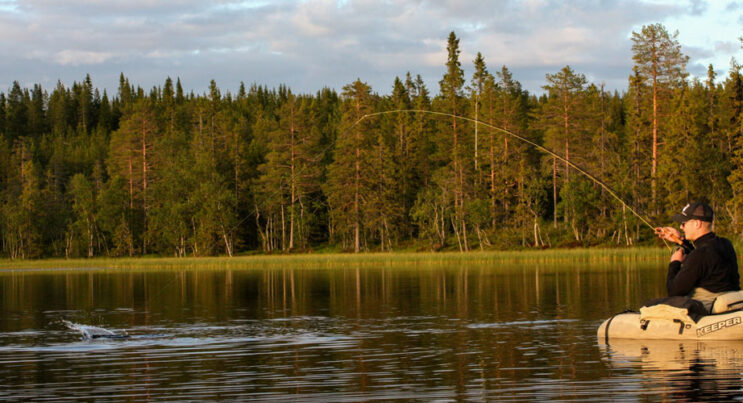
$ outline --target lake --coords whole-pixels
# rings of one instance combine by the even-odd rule
[[[637,309],[644,301],[664,294],[665,266],[664,261],[604,260],[548,263],[402,262],[295,267],[268,265],[222,268],[113,269],[0,271],[0,400],[36,401],[55,400],[265,400],[364,401],[405,399],[426,401],[475,400],[685,400],[692,401],[742,398],[743,343],[658,342],[625,341],[605,346],[595,333],[602,320],[627,308]]]

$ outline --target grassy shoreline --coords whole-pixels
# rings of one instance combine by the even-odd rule
[[[669,249],[654,247],[638,247],[636,248],[590,248],[502,251],[475,251],[466,253],[454,252],[404,252],[351,254],[347,253],[262,255],[246,255],[231,257],[189,257],[185,258],[165,257],[100,258],[82,259],[56,259],[18,260],[0,259],[0,271],[30,271],[62,269],[117,269],[178,268],[224,268],[247,269],[254,267],[286,266],[311,267],[334,266],[348,264],[361,265],[398,264],[451,264],[460,262],[465,263],[480,264],[504,262],[525,263],[531,262],[540,263],[579,261],[583,262],[628,261],[661,261],[669,256]]]

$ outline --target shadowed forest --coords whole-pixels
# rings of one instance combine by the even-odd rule
[[[70,86],[23,88],[17,81],[0,98],[0,234],[3,257],[13,258],[162,255],[171,256],[233,255],[248,252],[305,252],[320,249],[346,251],[511,249],[602,245],[625,246],[655,243],[652,231],[603,188],[564,161],[575,164],[610,186],[626,203],[654,223],[664,224],[690,200],[707,200],[716,211],[716,231],[738,239],[743,238],[743,159],[741,66],[733,59],[728,77],[718,78],[710,64],[706,80],[690,78],[677,36],[658,23],[632,33],[633,66],[624,91],[609,92],[569,66],[545,75],[544,94],[536,95],[523,90],[506,66],[492,67],[479,52],[470,75],[461,68],[459,39],[451,32],[438,89],[428,89],[418,74],[395,77],[381,96],[361,79],[345,85],[340,93],[326,87],[313,94],[296,94],[288,87],[241,86],[236,94],[221,91],[213,79],[206,94],[184,93],[180,80],[167,78],[162,85],[147,90],[132,84],[122,72],[117,95],[95,89],[90,75]],[[552,150],[564,160],[546,154],[501,130],[518,135]]]

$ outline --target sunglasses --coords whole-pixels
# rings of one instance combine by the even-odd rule
[[[693,218],[692,220],[688,220],[680,223],[680,227],[683,228],[684,228],[685,224],[691,221],[693,221]]]

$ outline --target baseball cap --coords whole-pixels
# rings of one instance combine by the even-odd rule
[[[702,202],[693,202],[688,204],[683,208],[681,213],[673,216],[672,220],[679,223],[694,219],[709,222],[713,222],[714,214],[712,208],[708,205]]]

